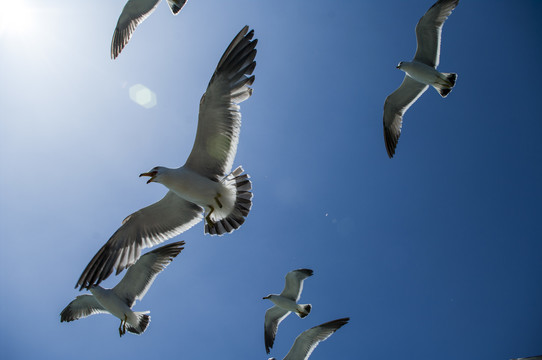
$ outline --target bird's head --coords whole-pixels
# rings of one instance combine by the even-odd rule
[[[147,182],[148,185],[151,182],[156,182],[160,183],[160,179],[164,173],[166,169],[166,168],[158,166],[157,166],[148,172],[139,174],[139,177],[145,176],[149,176],[150,178]]]
[[[396,67],[397,69],[401,69],[403,64],[402,60]]]

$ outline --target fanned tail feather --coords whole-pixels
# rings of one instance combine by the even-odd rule
[[[452,89],[455,85],[457,77],[457,73],[440,73],[443,75],[443,79],[444,83],[442,84],[438,83],[433,85],[435,89],[439,92],[439,93],[444,99],[452,90]]]
[[[138,327],[136,328],[132,326],[128,324],[127,323],[126,330],[132,333],[138,334],[142,334],[146,329],[148,326],[150,322],[150,315],[146,315],[149,313],[147,312],[135,312],[135,313],[138,318]]]
[[[295,313],[301,318],[303,318],[307,316],[310,312],[312,307],[311,304],[299,304],[299,305],[301,308],[303,310]]]
[[[451,87],[454,87],[456,82],[457,76],[457,74],[455,73],[443,73],[443,75],[445,75],[447,80],[451,83]]]
[[[168,3],[173,14],[175,15],[183,8],[186,3],[187,0],[168,0]]]
[[[252,188],[252,184],[249,178],[250,178],[248,174],[243,174],[243,168],[239,165],[226,179],[226,181],[235,181],[236,191],[236,199],[233,210],[231,212],[227,217],[216,221],[213,226],[209,226],[209,224],[205,224],[205,233],[213,235],[221,235],[225,233],[230,233],[240,227],[244,222],[250,211],[252,204],[252,199],[253,195],[250,191]]]

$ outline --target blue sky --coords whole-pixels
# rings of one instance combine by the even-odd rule
[[[271,355],[281,360],[301,331],[327,321],[349,315],[351,322],[318,347],[310,359],[499,359],[542,354],[542,154],[539,149],[542,126],[540,112],[542,1],[462,1],[445,24],[439,70],[459,73],[456,87],[445,100],[431,88],[408,110],[394,160],[388,159],[383,141],[382,114],[385,97],[400,85],[404,73],[394,68],[399,61],[412,59],[415,49],[414,26],[433,1],[312,1],[190,0],[178,16],[173,17],[164,1],[137,30],[117,61],[109,59],[109,45],[124,0],[92,2],[17,0],[28,6],[24,23],[14,15],[0,23],[0,238],[3,247],[0,253],[0,347],[6,358],[94,359],[102,358],[266,359],[263,335],[263,316],[270,303],[261,297],[282,291],[286,272],[303,266],[315,270],[306,283],[300,302],[313,304],[312,313],[304,319],[291,316],[281,324]],[[253,96],[241,105],[243,123],[235,166],[242,165],[253,179],[254,205],[246,223],[236,232],[220,237],[204,236],[202,223],[174,239],[187,241],[185,249],[157,280],[135,311],[151,310],[152,323],[144,334],[118,337],[118,319],[101,314],[70,323],[59,323],[59,313],[79,292],[73,288],[83,268],[128,214],[160,199],[167,190],[159,184],[146,185],[137,175],[157,165],[176,167],[185,163],[195,136],[199,100],[219,59],[232,38],[247,23],[259,39]],[[157,105],[148,110],[129,100],[129,87],[141,83],[156,93]],[[121,277],[112,276],[102,284],[112,288]]]

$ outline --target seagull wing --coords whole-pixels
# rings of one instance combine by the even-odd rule
[[[147,18],[155,9],[160,1],[161,0],[129,0],[126,4],[118,20],[113,36],[111,46],[111,56],[113,60],[118,56],[124,47],[129,41],[137,26]],[[167,2],[171,5],[170,0]]]
[[[384,114],[383,119],[385,143],[388,155],[391,159],[393,157],[401,131],[403,115],[414,102],[427,90],[428,86],[413,79],[406,74],[400,87],[387,97],[384,106]]]
[[[454,8],[458,5],[459,0],[439,0],[431,7],[419,21],[416,27],[417,49],[414,58],[414,60],[436,68],[439,64],[441,36],[442,28],[445,21],[451,13]]]
[[[183,8],[186,3],[187,0],[167,0],[168,4],[169,5],[172,12],[175,15]]]
[[[103,313],[108,313],[108,311],[103,308],[96,299],[93,295],[88,294],[84,294],[76,297],[76,299],[71,302],[64,308],[60,314],[61,318],[60,322],[68,322],[80,319],[94,314]]]
[[[284,360],[304,360],[308,358],[319,343],[325,340],[333,334],[337,330],[348,322],[350,318],[342,318],[322,324],[307,330],[300,334],[296,339],[288,354],[285,356]]]
[[[132,214],[125,219],[120,227],[97,253],[84,270],[75,287],[88,288],[94,284],[98,284],[109,276],[116,267],[116,275],[137,261],[140,256],[141,250],[147,247],[151,247],[169,239],[187,230],[200,221],[202,217],[203,209],[197,205],[180,198],[170,190],[161,200]]]
[[[297,270],[291,271],[286,275],[285,280],[285,287],[280,295],[288,298],[296,302],[299,300],[303,287],[303,280],[313,275],[313,270],[309,269],[299,269]]]
[[[257,39],[252,40],[254,33],[252,29],[249,33],[246,25],[228,47],[219,62],[205,93],[201,98],[200,105],[198,127],[194,145],[185,165],[196,172],[213,180],[219,180],[231,171],[238,144],[241,122],[241,117],[239,104],[251,96],[253,90],[249,87],[254,81],[255,77],[251,75],[256,65],[255,60]]]
[[[283,309],[277,306],[273,306],[267,310],[265,314],[264,329],[265,346],[266,348],[267,354],[269,354],[270,350],[273,346],[278,327],[280,323],[284,318],[288,316],[291,312]]]
[[[145,295],[159,273],[164,270],[183,249],[184,241],[174,242],[147,253],[139,258],[137,262],[128,269],[123,279],[113,288],[113,292],[127,304],[131,308],[136,300],[141,300]]]

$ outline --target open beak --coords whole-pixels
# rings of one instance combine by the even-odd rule
[[[140,177],[144,176],[148,176],[151,178],[147,181],[147,185],[148,184],[153,181],[158,172],[154,171],[150,171],[152,172],[142,173],[138,176]]]

